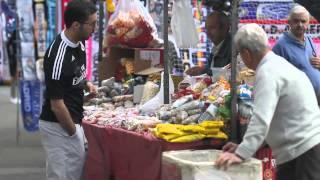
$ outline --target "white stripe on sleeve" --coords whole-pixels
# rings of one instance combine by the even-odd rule
[[[66,48],[69,46],[66,46],[68,45],[64,46],[61,58],[61,61],[59,63],[59,67],[58,65],[59,69],[57,77],[58,81],[60,79],[62,66],[64,57],[65,56]]]
[[[52,79],[57,80],[58,80],[58,74],[60,61],[63,61],[63,55],[62,57],[63,51],[63,49],[66,48],[67,44],[63,42],[61,42],[59,46],[58,52],[56,57],[55,60],[53,69],[52,74]]]
[[[55,39],[50,47],[48,55],[48,57],[50,57],[51,51],[53,46],[55,42]]]

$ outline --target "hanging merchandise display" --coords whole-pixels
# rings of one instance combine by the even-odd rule
[[[41,110],[43,93],[42,86],[40,81],[29,81],[21,80],[19,85],[20,89],[21,99],[21,111],[24,127],[27,131],[32,132],[37,131],[39,128],[39,124],[38,126]]]
[[[4,50],[5,46],[4,48],[3,43],[4,42],[2,37],[4,36],[1,36],[0,37],[0,82],[3,81],[9,80],[10,79],[8,66],[9,68],[8,62],[8,58],[5,57]],[[5,24],[3,22],[3,18],[0,18],[0,34],[2,35],[3,33],[3,26],[1,25]]]
[[[34,20],[32,5],[33,1],[31,0],[28,0],[24,1],[17,1],[17,11],[19,19],[19,33],[21,45],[21,60],[22,74],[22,78],[25,80],[36,80],[35,58],[35,51],[33,30]]]
[[[119,0],[116,10],[110,18],[108,23],[107,32],[108,32],[107,37],[107,43],[108,47],[113,46],[123,46],[141,48],[154,46],[154,44],[158,37],[156,28],[154,23],[148,11],[139,0]]]
[[[35,20],[34,29],[35,37],[37,48],[37,56],[40,58],[44,57],[46,49],[46,35],[47,31],[45,15],[45,4],[44,0],[34,0],[35,8]]]
[[[2,12],[0,27],[0,34],[4,35],[0,37],[2,44],[1,43],[2,48],[1,49],[0,76],[0,81],[5,81],[10,80],[11,77],[15,77],[16,75],[17,66],[16,47],[16,42],[15,44],[16,36],[16,19],[17,15],[12,9],[14,8],[12,3],[1,1],[1,8]]]
[[[54,39],[57,33],[56,32],[56,0],[46,0],[47,12],[47,31],[46,44],[47,49],[51,43]]]
[[[171,26],[176,43],[179,48],[185,48],[196,47],[199,41],[198,35],[195,24],[194,19],[192,15],[192,9],[191,4],[189,1],[183,0],[175,0],[173,4],[173,8],[172,11],[173,13],[171,21]]]
[[[196,47],[197,48],[181,48],[180,51],[180,55],[183,62],[184,68],[185,70],[191,67],[195,66],[199,66],[201,67],[206,66],[207,62],[207,60],[210,56],[212,49],[212,43],[209,39],[206,33],[205,26],[206,17],[208,16],[211,11],[207,6],[203,5],[203,2],[198,0],[191,0],[192,10],[193,16],[198,34],[199,38],[199,41]]]
[[[55,15],[56,19],[56,32],[59,32],[57,33],[61,32],[63,26],[61,26],[62,22],[61,23],[62,19],[62,5],[61,7],[62,2],[60,1],[55,1],[56,5],[56,17]]]
[[[86,41],[86,48],[87,64],[86,62],[87,67],[86,68],[87,74],[86,76],[87,80],[97,83],[98,83],[99,79],[98,65],[99,63],[99,27],[98,29],[100,21],[97,21],[97,24],[94,32],[90,38]],[[105,21],[105,14],[104,10],[107,8],[103,8],[103,14],[100,14],[100,11],[97,11],[97,18],[98,20],[100,16],[104,16],[103,20]],[[96,6],[97,9],[99,9],[99,3],[97,3]],[[105,32],[104,24],[102,32]],[[106,5],[105,2],[104,5]],[[103,22],[102,22],[103,24],[105,23]]]

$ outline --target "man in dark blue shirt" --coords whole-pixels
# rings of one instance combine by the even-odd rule
[[[310,16],[308,11],[302,6],[298,5],[298,6],[293,7],[289,16],[288,22],[290,27],[290,31],[283,34],[283,36],[281,37],[273,48],[273,51],[277,54],[283,57],[288,60],[288,61],[306,74],[310,80],[312,84],[318,99],[318,104],[320,99],[320,59],[317,55],[316,50],[311,38],[305,35],[307,29],[309,24],[309,18]]]

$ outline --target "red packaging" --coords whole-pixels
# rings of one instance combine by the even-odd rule
[[[107,38],[107,46],[125,46],[135,48],[144,48],[149,47],[152,41],[158,38],[157,34],[156,27],[147,9],[137,0],[129,0],[131,1],[123,0],[119,0],[117,7],[114,13],[110,18],[108,24],[107,33],[108,31]]]
[[[263,164],[263,180],[276,180],[276,165],[275,160],[272,155],[272,150],[268,147],[263,147],[265,148],[261,148],[256,154],[256,158],[260,160],[262,160]]]

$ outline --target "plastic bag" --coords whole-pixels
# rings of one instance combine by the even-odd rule
[[[143,93],[141,98],[141,102],[139,103],[143,104],[148,101],[152,98],[157,94],[159,90],[159,86],[153,82],[149,81],[144,85]]]
[[[115,11],[110,18],[107,29],[108,34],[107,41],[108,46],[125,46],[138,48],[142,48],[147,47],[153,40],[158,38],[156,27],[153,20],[147,10],[139,0],[119,0],[118,4]]]
[[[140,107],[140,111],[144,113],[150,113],[155,112],[158,108],[159,110],[160,106],[164,104],[164,86],[163,81],[164,77],[164,73],[162,71],[161,76],[161,85],[160,90],[155,97],[154,97],[148,101]],[[169,75],[169,96],[171,96],[174,92],[174,85],[173,81],[171,77],[171,75]],[[170,100],[171,102],[171,99]]]
[[[199,41],[198,35],[192,13],[192,8],[190,2],[191,1],[183,0],[175,0],[174,2],[172,11],[173,13],[171,21],[171,26],[173,33],[174,38],[175,36],[176,43],[179,48],[187,48],[194,47],[196,48]]]

